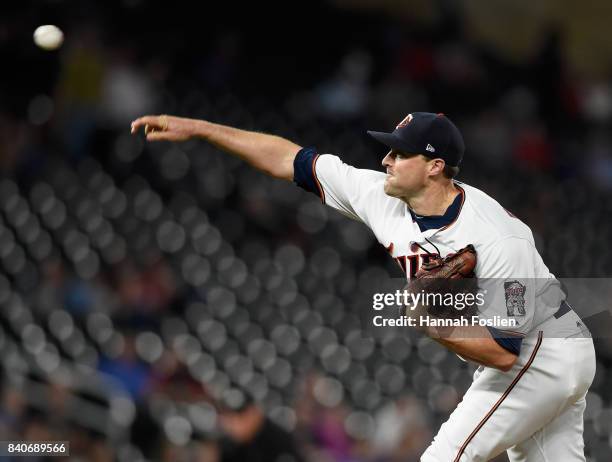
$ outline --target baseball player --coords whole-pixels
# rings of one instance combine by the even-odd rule
[[[506,450],[510,461],[584,461],[583,424],[585,396],[595,374],[595,357],[592,339],[579,318],[567,303],[557,281],[547,268],[535,247],[531,230],[484,192],[455,180],[464,152],[463,138],[455,125],[443,114],[415,112],[404,118],[391,133],[367,132],[390,149],[381,162],[386,172],[358,169],[344,163],[336,155],[320,154],[313,148],[304,148],[280,137],[241,130],[204,121],[167,116],[145,116],[132,122],[132,134],[144,127],[147,140],[181,141],[196,137],[203,139],[274,177],[290,181],[319,196],[325,204],[368,226],[379,241],[401,265],[408,277],[412,277],[430,254],[447,255],[472,244],[479,255],[474,273],[479,280],[492,281],[487,305],[480,317],[513,321],[508,329],[477,324],[453,328],[423,327],[424,332],[463,358],[480,364],[471,386],[420,459],[424,462],[483,461],[491,459]]]

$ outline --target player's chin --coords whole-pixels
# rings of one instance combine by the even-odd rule
[[[395,189],[391,183],[390,182],[388,177],[385,181],[384,186],[384,192],[389,196],[393,197],[397,197],[396,187]]]

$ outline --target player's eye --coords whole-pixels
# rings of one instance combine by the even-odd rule
[[[399,151],[394,150],[393,152],[392,150],[392,154],[395,159],[398,160],[408,159],[416,156],[416,154]]]

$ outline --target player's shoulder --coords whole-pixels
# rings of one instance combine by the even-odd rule
[[[474,227],[489,234],[489,236],[495,240],[501,240],[513,237],[524,239],[532,240],[533,236],[529,227],[495,199],[483,191],[477,188],[462,182],[455,182],[463,190],[465,195],[465,206],[466,218],[472,222]]]
[[[333,171],[338,170],[348,169],[359,173],[359,175],[375,183],[378,182],[384,182],[385,174],[381,171],[358,168],[350,164],[345,162],[342,158],[337,155],[328,153],[321,153],[318,157],[316,166],[318,170],[320,168]]]
[[[386,176],[384,172],[368,169],[358,168],[344,162],[339,156],[332,154],[322,154],[318,156],[316,163],[316,170],[319,175],[325,171],[325,176],[328,180],[332,179],[342,185],[363,200],[369,201],[373,200],[384,201],[391,198],[385,194],[383,186]]]
[[[339,156],[332,154],[320,154],[317,159],[315,167],[318,180],[322,185],[326,195],[342,196],[348,200],[353,208],[366,224],[371,226],[376,222],[384,221],[385,217],[391,217],[404,214],[406,206],[400,199],[389,196],[384,192],[384,182],[387,175],[380,171],[358,168],[344,162]]]

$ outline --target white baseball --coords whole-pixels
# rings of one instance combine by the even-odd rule
[[[64,34],[57,26],[53,25],[42,25],[37,28],[34,32],[33,38],[36,45],[41,48],[47,50],[54,50],[60,47],[63,42],[64,38]]]

